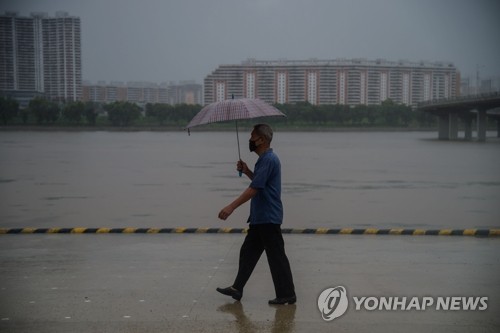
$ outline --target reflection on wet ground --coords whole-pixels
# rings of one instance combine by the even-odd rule
[[[216,310],[218,311],[232,315],[235,320],[238,332],[243,333],[261,332],[264,330],[268,332],[269,328],[271,332],[282,333],[293,332],[295,323],[296,304],[283,306],[269,306],[270,310],[274,308],[274,321],[265,324],[265,326],[259,325],[259,322],[253,321],[248,317],[244,310],[244,305],[240,302],[234,302],[222,305]]]

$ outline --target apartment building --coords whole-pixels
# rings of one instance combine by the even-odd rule
[[[14,12],[8,12],[0,16],[0,41],[2,45],[0,49],[0,89],[3,94],[30,94],[37,95],[42,94],[51,100],[72,101],[81,99],[81,41],[80,18],[71,16],[65,12],[57,12],[55,17],[49,17],[47,13],[31,13],[31,17],[22,17]]]
[[[172,83],[163,83],[159,84],[148,82],[112,82],[108,84],[102,81],[95,84],[88,82],[84,82],[82,100],[106,103],[118,101],[126,101],[142,105],[149,103],[156,104],[154,103],[177,104],[202,104],[202,85],[190,81],[182,82],[178,84]]]
[[[176,84],[174,83],[170,84],[168,91],[169,104],[175,105],[176,104],[189,104],[193,105],[196,104],[203,105],[203,86],[192,81],[181,81]]]
[[[460,74],[452,63],[430,62],[389,61],[382,59],[372,61],[364,59],[306,60],[280,60],[264,61],[249,59],[238,65],[221,65],[204,79],[204,100],[205,104],[226,99],[233,95],[237,98],[260,98],[269,103],[294,103],[307,101],[314,105],[329,104],[366,105],[379,104],[390,97],[394,102],[415,106],[419,102],[432,99],[452,97],[459,95],[460,83]]]

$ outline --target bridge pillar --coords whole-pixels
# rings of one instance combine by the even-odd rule
[[[450,138],[450,131],[449,120],[450,116],[449,113],[439,114],[439,119],[438,124],[439,128],[438,137],[439,140],[449,140]]]
[[[478,141],[481,142],[485,142],[486,140],[486,133],[487,121],[486,110],[482,109],[478,109],[477,116],[477,123]]]
[[[465,137],[464,137],[466,141],[471,141],[472,139],[472,118],[470,117],[463,117],[462,120],[464,124]]]
[[[454,113],[450,113],[449,116],[449,139],[452,140],[457,140],[458,138],[458,114]]]
[[[462,122],[463,122],[464,126],[464,134],[465,132],[464,139],[466,141],[471,141],[473,132],[472,125],[474,117],[474,116],[471,112],[471,110],[466,109],[459,113],[459,117]]]

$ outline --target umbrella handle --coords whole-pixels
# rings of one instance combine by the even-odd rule
[[[243,172],[241,171],[243,170],[239,171],[239,177],[242,177]],[[241,158],[240,157],[239,161],[242,162]]]
[[[237,120],[235,121],[236,123],[236,134],[237,138],[238,152],[239,161],[241,161],[240,145],[239,141],[238,124]],[[239,177],[242,177],[242,171],[239,171]]]

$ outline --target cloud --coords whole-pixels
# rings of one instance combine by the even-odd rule
[[[480,68],[483,76],[500,74],[500,44],[496,42],[499,38],[500,26],[500,2],[495,0],[314,0],[307,1],[291,0],[258,0],[254,1],[232,0],[141,0],[38,0],[4,0],[0,5],[0,10],[19,10],[24,16],[33,11],[46,11],[53,15],[58,10],[68,11],[71,15],[80,16],[82,23],[83,75],[86,80],[120,80],[124,81],[145,80],[156,82],[194,79],[199,82],[220,64],[238,63],[250,57],[260,59],[357,58],[399,60],[451,61],[466,75],[475,75],[476,68]]]

